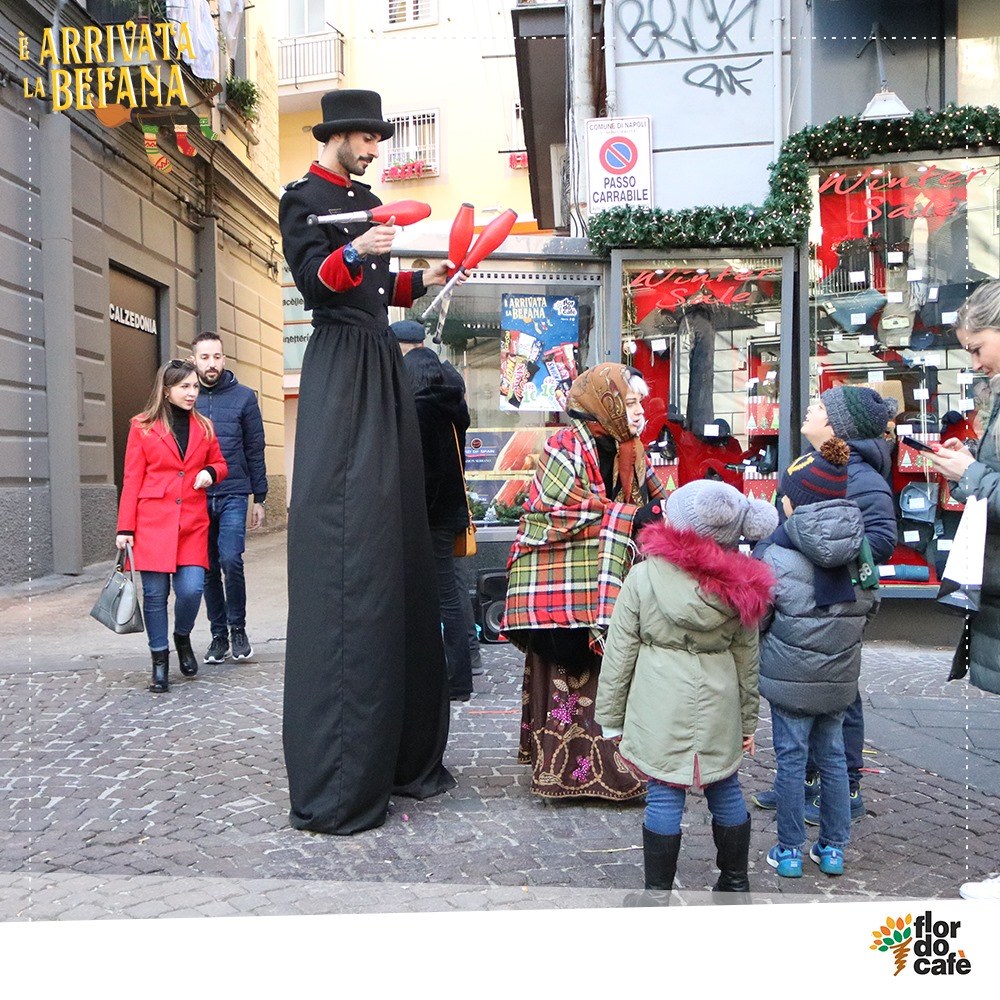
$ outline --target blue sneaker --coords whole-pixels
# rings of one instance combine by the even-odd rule
[[[864,805],[859,788],[850,792],[850,814],[851,822],[855,822],[867,814]],[[804,823],[814,826],[820,826],[820,801],[818,795],[815,798],[806,802],[804,813]]]
[[[751,800],[753,804],[759,808],[767,810],[775,810],[777,806],[777,793],[772,789],[762,791],[751,794]]]
[[[812,861],[818,864],[821,872],[831,876],[838,876],[844,873],[844,857],[842,849],[828,845],[821,845],[818,841],[810,849],[809,856]]]
[[[779,876],[790,878],[802,877],[803,872],[803,857],[801,851],[797,849],[782,849],[779,845],[775,845],[768,853],[766,859],[769,865],[775,868]]]
[[[751,802],[759,808],[767,810],[777,810],[777,795],[773,788],[751,794]],[[820,781],[819,776],[805,779],[805,799],[807,804],[818,795]]]

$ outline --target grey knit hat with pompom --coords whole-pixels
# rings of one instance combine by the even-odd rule
[[[737,489],[723,482],[712,480],[700,480],[682,486],[668,497],[665,507],[666,520],[675,528],[692,530],[701,535],[710,537],[723,547],[734,548],[742,537],[752,542],[770,535],[778,526],[777,509],[764,501],[747,499]]]

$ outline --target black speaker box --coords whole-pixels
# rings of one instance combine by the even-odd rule
[[[478,571],[476,583],[476,600],[475,607],[477,623],[480,627],[480,641],[484,643],[495,643],[507,641],[501,638],[501,624],[505,607],[508,577],[506,570],[500,569],[488,569]]]

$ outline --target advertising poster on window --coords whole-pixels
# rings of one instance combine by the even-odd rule
[[[515,428],[469,428],[466,437],[466,481],[472,497],[486,505],[492,504],[503,515],[502,507],[516,506],[520,494],[526,493],[539,462],[547,439],[554,432],[552,427]]]
[[[563,411],[570,386],[577,373],[576,363],[579,329],[579,302],[577,296],[552,296],[508,293],[501,296],[500,410],[537,411]]]

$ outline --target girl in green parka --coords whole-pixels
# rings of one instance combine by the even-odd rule
[[[774,579],[766,566],[735,550],[741,537],[753,542],[770,534],[779,523],[775,508],[761,501],[749,501],[730,485],[708,480],[690,483],[671,494],[665,505],[665,520],[644,528],[638,539],[645,560],[634,567],[626,579],[611,618],[596,702],[596,717],[606,736],[621,735],[620,754],[648,779],[643,842],[645,888],[669,892],[673,885],[681,841],[680,824],[688,787],[703,787],[709,804],[720,875],[715,890],[748,893],[747,864],[751,825],[737,775],[744,751],[753,754],[758,712],[758,624],[768,610]]]

